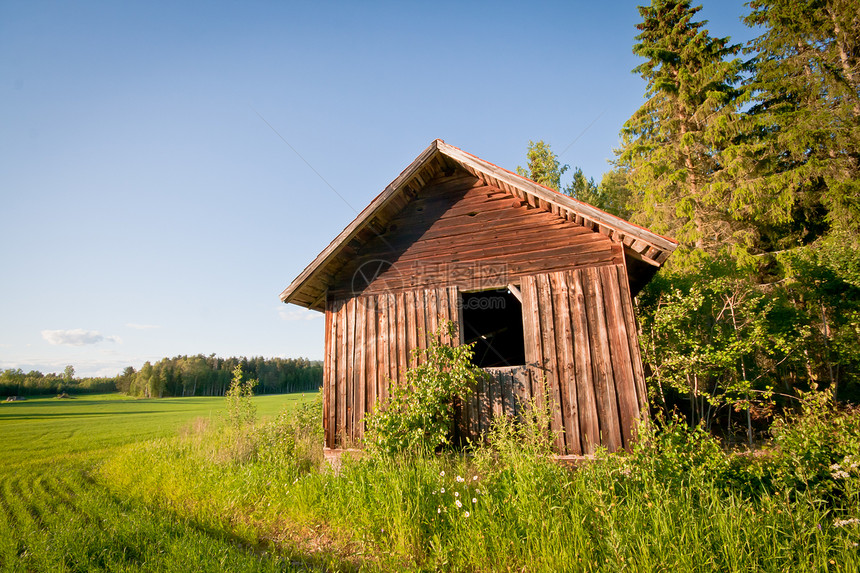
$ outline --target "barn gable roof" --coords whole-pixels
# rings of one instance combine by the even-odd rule
[[[498,188],[526,202],[533,208],[541,209],[576,224],[600,233],[622,243],[628,260],[640,270],[631,274],[631,290],[635,293],[649,280],[677,246],[677,242],[532,181],[513,172],[506,170],[437,139],[433,142],[346,227],[299,275],[280,295],[281,301],[319,310],[324,310],[326,291],[333,276],[367,241],[379,235],[390,219],[397,215],[428,181],[440,173],[449,173],[458,168],[464,169],[488,185]]]

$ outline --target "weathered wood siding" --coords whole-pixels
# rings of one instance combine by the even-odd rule
[[[572,454],[591,454],[599,443],[611,451],[630,446],[647,400],[632,306],[624,265],[607,265],[524,277],[521,281],[526,339],[526,359],[531,369],[532,393],[538,392],[541,384],[545,384],[547,393],[556,405],[551,423],[557,437],[557,451]]]
[[[439,175],[427,183],[398,214],[365,243],[356,246],[352,259],[339,270],[331,282],[329,296],[335,298],[455,285],[464,290],[503,286],[513,277],[559,270],[623,262],[623,245],[605,235],[579,225],[557,214],[540,209],[504,191],[486,184],[461,169],[450,175]]]
[[[600,443],[611,451],[630,446],[646,398],[632,306],[624,264],[582,268],[515,277],[523,296],[523,316],[527,366],[488,370],[493,375],[459,406],[458,435],[474,439],[487,430],[493,416],[519,414],[522,403],[534,397],[541,404],[546,394],[555,405],[551,422],[558,452],[573,454],[592,453]],[[386,401],[391,380],[403,382],[406,369],[415,364],[412,350],[426,348],[429,334],[435,331],[441,318],[458,321],[459,288],[454,286],[365,295],[327,301],[324,407],[327,446],[340,447],[363,438],[363,417],[372,410],[377,400]]]
[[[415,365],[414,350],[427,348],[428,338],[437,328],[440,320],[457,320],[458,292],[456,288],[439,287],[434,289],[401,291],[396,293],[384,293],[327,301],[326,344],[328,350],[324,364],[324,408],[326,443],[327,447],[341,447],[361,440],[364,430],[363,417],[372,411],[378,399],[384,403],[388,397],[391,381],[404,381],[407,368]]]

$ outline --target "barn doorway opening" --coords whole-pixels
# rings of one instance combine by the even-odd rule
[[[478,367],[487,368],[525,365],[525,353],[522,303],[516,286],[510,284],[510,288],[473,292],[465,292],[461,294],[461,301],[462,336],[465,343],[475,342],[473,360]]]

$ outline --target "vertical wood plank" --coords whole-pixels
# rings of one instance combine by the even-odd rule
[[[365,417],[373,412],[377,399],[378,384],[377,377],[379,358],[377,354],[378,337],[377,328],[377,295],[367,297],[368,308],[366,322],[367,338],[366,379]],[[363,434],[367,424],[363,421],[361,426]]]
[[[394,293],[386,293],[388,313],[389,353],[389,377],[392,385],[399,383],[399,357],[400,353],[399,346],[400,343],[399,338],[398,305],[398,300]]]
[[[416,310],[415,291],[406,291],[404,294],[406,313],[406,319],[404,325],[406,331],[407,353],[407,361],[408,367],[415,367],[418,363],[418,357],[414,351],[418,346],[418,340]]]
[[[331,447],[328,444],[329,411],[330,403],[330,381],[332,373],[331,364],[332,356],[331,341],[331,326],[333,322],[332,311],[332,301],[327,299],[325,305],[325,331],[323,373],[323,383],[322,387],[323,401],[323,431],[325,438],[327,447]]]
[[[396,299],[396,319],[395,328],[397,344],[397,363],[398,363],[396,383],[401,385],[405,384],[406,378],[405,374],[407,369],[408,361],[407,338],[406,334],[408,329],[406,318],[406,293],[400,292],[395,295]]]
[[[439,306],[438,293],[437,289],[433,288],[425,291],[426,307],[426,313],[427,321],[426,323],[428,346],[438,328]]]
[[[517,380],[514,373],[519,369],[517,368],[513,368],[508,372],[505,386],[504,387],[504,415],[512,417],[516,416],[517,408],[516,392]]]
[[[616,451],[622,447],[622,443],[616,393],[612,375],[611,361],[605,312],[605,301],[598,268],[591,267],[585,270],[586,284],[586,309],[588,317],[593,370],[602,442],[610,452]]]
[[[437,296],[439,305],[439,315],[437,327],[441,324],[452,320],[451,310],[456,307],[451,305],[451,300],[452,296],[451,291],[454,289],[442,287],[437,290]],[[453,340],[444,332],[442,340],[446,344],[453,344],[457,341]]]
[[[558,374],[558,362],[556,352],[552,298],[552,288],[548,276],[544,274],[536,276],[536,283],[540,308],[539,316],[542,339],[543,359],[541,363],[543,367],[549,389],[550,396],[553,402],[552,409],[551,428],[555,436],[556,449],[560,453],[565,453],[566,449],[564,431],[561,410],[563,404],[560,393]]]
[[[640,413],[647,418],[648,399],[638,337],[638,324],[636,320],[632,299],[629,288],[629,281],[625,265],[616,265],[622,310],[627,328],[630,357],[633,368],[634,380]]]
[[[343,446],[347,438],[347,419],[349,414],[347,397],[349,392],[348,387],[350,383],[348,373],[351,366],[350,362],[351,358],[349,351],[350,347],[349,340],[349,301],[342,301],[338,321],[338,346],[340,354],[338,365],[338,375],[337,379],[338,393],[337,415],[338,419],[335,439],[339,446]]]
[[[606,305],[606,318],[609,334],[610,352],[612,360],[612,369],[618,403],[619,416],[623,446],[631,450],[640,414],[633,375],[633,369],[629,349],[628,334],[622,311],[622,305],[617,270],[612,266],[606,266],[599,269]]]
[[[351,297],[347,304],[347,321],[348,325],[347,342],[347,395],[346,400],[347,414],[346,435],[349,441],[355,441],[355,405],[357,381],[356,363],[357,352],[356,348],[357,328],[357,309],[358,303],[356,297]]]
[[[427,349],[427,342],[429,333],[427,327],[427,290],[418,290],[414,292],[415,298],[416,324],[416,328],[417,348],[422,351],[420,355],[423,357],[425,353],[423,351]],[[420,360],[423,362],[423,358]]]
[[[556,347],[558,352],[558,369],[559,385],[563,403],[562,411],[566,436],[567,453],[579,455],[582,453],[580,428],[578,414],[578,401],[575,377],[575,369],[573,347],[573,337],[569,302],[570,290],[567,273],[563,272],[551,273],[550,278],[553,289],[554,314],[555,318]]]
[[[593,369],[583,282],[583,274],[581,270],[568,271],[570,282],[570,305],[573,333],[574,362],[582,449],[584,454],[593,454],[600,442],[600,433],[594,385]]]
[[[329,355],[327,361],[328,367],[328,377],[326,390],[328,397],[328,409],[326,415],[325,440],[327,448],[335,448],[337,395],[337,388],[338,374],[337,369],[338,357],[342,354],[337,335],[338,322],[337,320],[340,303],[334,300],[327,301],[328,311],[331,316],[330,327],[326,335],[329,339]]]
[[[357,362],[355,366],[357,382],[354,399],[355,414],[353,420],[354,425],[353,436],[355,440],[361,440],[363,436],[363,430],[367,389],[367,349],[368,343],[367,330],[367,312],[368,300],[373,297],[359,297],[356,302],[356,344]]]
[[[513,397],[513,413],[515,417],[519,418],[523,415],[525,407],[529,398],[527,394],[527,389],[531,385],[528,379],[529,373],[528,367],[515,368],[513,379],[514,388]]]
[[[543,358],[542,336],[540,328],[539,311],[540,306],[535,276],[526,276],[521,279],[521,291],[523,295],[523,305],[524,337],[526,341],[525,354],[526,362],[532,371],[529,380],[528,392],[529,396],[534,398],[536,406],[540,408],[544,408],[544,395],[542,366]]]
[[[378,362],[377,367],[377,394],[380,404],[387,404],[388,396],[387,390],[390,377],[390,361],[391,355],[390,351],[389,326],[389,301],[387,293],[383,293],[378,296],[377,319],[377,331],[378,337],[377,358]]]

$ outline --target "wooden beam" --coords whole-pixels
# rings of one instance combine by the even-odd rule
[[[523,301],[523,297],[521,291],[513,284],[508,284],[507,287],[508,290],[522,305]]]

